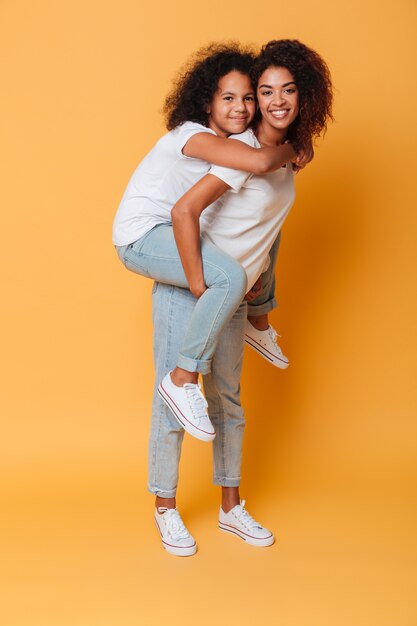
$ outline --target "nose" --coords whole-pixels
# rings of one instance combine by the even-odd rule
[[[237,100],[235,104],[235,111],[238,112],[245,112],[247,109],[247,105],[246,101],[242,99],[243,100]]]
[[[275,91],[273,94],[273,103],[278,106],[282,106],[285,102],[285,94],[279,90],[280,91]]]

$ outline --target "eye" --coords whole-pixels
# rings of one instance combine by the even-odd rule
[[[288,88],[283,91],[288,94],[292,94],[296,92],[296,89],[294,88]]]
[[[245,100],[252,101],[250,102],[254,101],[254,96],[247,96],[246,95]]]
[[[264,96],[272,95],[270,94],[272,93],[271,90],[266,90],[268,91],[261,91],[261,95]]]
[[[227,101],[231,101],[233,99],[232,96],[226,96],[222,98],[224,99],[223,100]]]

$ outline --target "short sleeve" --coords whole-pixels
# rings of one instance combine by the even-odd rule
[[[252,174],[240,170],[236,170],[215,165],[213,165],[210,169],[208,173],[217,177],[231,187],[231,192],[237,193],[252,175]],[[257,147],[257,142],[253,131],[250,129],[238,135],[231,135],[228,139],[241,141],[252,147]]]
[[[216,133],[211,129],[206,127],[201,124],[193,122],[185,122],[176,128],[174,132],[175,134],[175,148],[178,155],[183,158],[191,158],[183,154],[183,149],[186,144],[190,138],[194,135],[198,133],[204,132],[209,133],[215,135]]]

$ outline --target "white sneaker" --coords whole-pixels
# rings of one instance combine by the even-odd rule
[[[213,427],[206,410],[208,405],[204,396],[202,393],[200,384],[187,383],[182,387],[174,386],[169,372],[158,386],[158,393],[173,413],[186,432],[203,441],[212,441],[216,434]]]
[[[266,330],[261,331],[256,329],[247,319],[245,335],[245,343],[252,347],[255,350],[264,358],[275,366],[282,369],[286,369],[289,364],[289,360],[283,353],[277,342],[277,337],[280,337],[273,327],[271,326]]]
[[[274,536],[269,530],[263,527],[251,517],[244,507],[245,505],[245,500],[242,500],[240,504],[232,508],[228,513],[224,513],[223,509],[220,507],[219,518],[219,528],[224,531],[237,535],[248,543],[252,545],[264,547],[274,544]]]
[[[196,542],[185,526],[177,509],[170,509],[163,507],[158,507],[155,511],[155,521],[160,534],[163,547],[168,552],[178,556],[189,556],[194,554],[197,550]]]

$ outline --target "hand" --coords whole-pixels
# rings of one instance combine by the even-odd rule
[[[248,301],[249,302],[253,301],[258,296],[262,289],[262,277],[259,277],[249,292],[245,295],[244,300]]]
[[[296,157],[292,160],[293,164],[293,169],[296,174],[302,169],[313,159],[314,155],[314,149],[311,143],[310,144],[299,150]]]
[[[190,290],[193,296],[198,299],[205,292],[207,288],[205,284],[203,282],[202,284],[192,285],[190,285]]]

